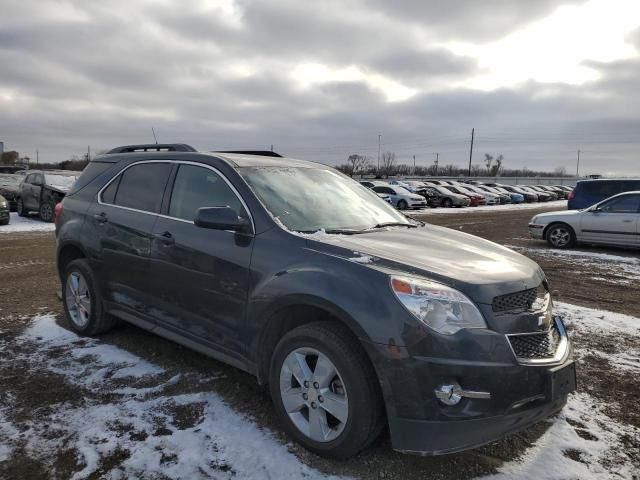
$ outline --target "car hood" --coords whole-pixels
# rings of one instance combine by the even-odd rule
[[[451,286],[465,293],[476,302],[490,304],[495,296],[536,287],[543,281],[544,275],[538,265],[526,257],[495,243],[467,234],[439,226],[426,225],[422,227],[410,229],[400,227],[378,230],[363,234],[345,235],[314,234],[308,237],[309,245],[314,250],[360,263],[364,266],[381,270],[390,273],[401,273],[425,277]],[[370,257],[371,261],[362,263],[363,256]]]
[[[70,189],[70,187],[63,186],[57,185],[46,185],[46,188],[53,191],[60,193],[67,194]]]
[[[565,218],[575,216],[584,212],[581,210],[565,210],[563,211],[559,211],[542,213],[538,214],[533,217],[538,221],[544,220],[546,222],[560,218]]]

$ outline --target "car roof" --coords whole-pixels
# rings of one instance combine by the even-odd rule
[[[329,168],[328,166],[320,163],[283,157],[276,157],[247,154],[240,154],[221,152],[211,152],[207,153],[223,160],[235,167],[241,168],[246,167],[290,167],[313,168]]]
[[[81,171],[59,170],[28,170],[27,175],[29,174],[36,173],[56,175],[65,176],[78,176],[82,173]]]

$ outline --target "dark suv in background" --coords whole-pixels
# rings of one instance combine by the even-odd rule
[[[33,170],[29,170],[24,179],[20,185],[18,195],[16,201],[16,209],[19,216],[26,216],[32,211],[36,211],[41,219],[46,222],[52,222],[54,218],[55,207],[62,199],[72,186],[80,174],[80,172],[70,171],[44,170],[46,171]]]
[[[573,191],[568,196],[568,210],[574,210],[587,208],[601,201],[620,193],[631,191],[640,191],[640,179],[595,179],[593,180],[586,180],[578,181]]]
[[[256,375],[259,383],[269,385],[277,415],[291,436],[310,450],[325,456],[347,457],[366,447],[388,425],[394,449],[424,454],[441,454],[476,447],[528,426],[560,410],[575,387],[575,370],[570,342],[561,319],[555,315],[546,279],[538,264],[497,244],[457,231],[418,222],[401,214],[364,186],[325,165],[260,154],[220,152],[200,153],[185,144],[120,147],[93,159],[59,206],[56,219],[57,266],[63,288],[63,305],[72,330],[87,336],[110,330],[119,318]]]

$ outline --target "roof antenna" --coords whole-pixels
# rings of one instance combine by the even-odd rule
[[[158,144],[157,138],[153,127],[151,127],[155,143],[156,144]]]

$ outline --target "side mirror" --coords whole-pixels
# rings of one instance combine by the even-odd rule
[[[227,207],[203,207],[198,209],[194,222],[195,225],[202,228],[221,230],[225,230],[243,233],[248,233],[250,230],[250,224],[248,219],[240,217],[233,208]]]

